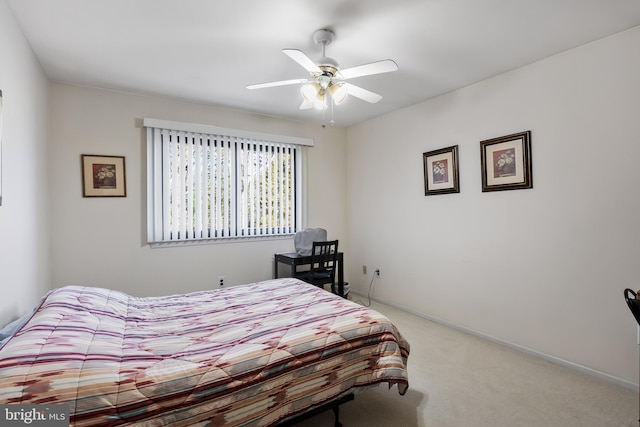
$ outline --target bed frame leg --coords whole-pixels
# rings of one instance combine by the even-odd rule
[[[349,401],[354,400],[354,395],[352,392],[351,394],[345,395],[336,400],[331,402],[288,419],[276,425],[279,427],[291,427],[299,424],[303,421],[313,416],[326,411],[332,408],[335,418],[334,427],[343,427],[339,420],[339,406]]]
[[[334,427],[342,427],[342,425],[339,420],[339,406],[335,406],[333,409],[335,420]]]

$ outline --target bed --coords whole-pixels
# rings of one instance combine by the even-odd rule
[[[408,389],[407,363],[409,344],[391,322],[380,313],[293,278],[285,278],[226,288],[171,296],[139,298],[114,290],[93,287],[67,286],[50,291],[28,317],[4,342],[0,350],[0,404],[68,404],[70,424],[74,426],[107,426],[126,425],[149,426],[273,426],[294,421],[303,415],[351,397],[355,393],[381,383],[396,387],[401,395]]]

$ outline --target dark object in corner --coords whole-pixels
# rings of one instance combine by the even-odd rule
[[[634,316],[640,326],[640,299],[637,299],[637,293],[627,287],[624,292],[625,299],[629,308]],[[630,299],[630,295],[632,296]]]
[[[640,326],[640,301],[636,292],[628,288],[624,292],[625,299],[629,308],[634,316]],[[639,399],[639,412],[640,410],[640,397]],[[640,418],[639,421],[639,426],[640,424]]]

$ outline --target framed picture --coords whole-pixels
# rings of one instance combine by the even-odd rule
[[[81,155],[82,165],[83,197],[126,197],[125,158],[121,156],[85,155]]]
[[[3,116],[2,109],[3,111],[2,104],[2,98],[3,98],[2,94],[2,90],[0,90],[0,206],[2,206],[2,127],[3,119],[2,121]]]
[[[480,142],[481,150],[482,192],[523,189],[533,188],[532,179],[531,136],[531,131],[523,132],[491,139]]]
[[[432,195],[454,193],[459,193],[458,145],[423,153],[424,174],[425,196]]]

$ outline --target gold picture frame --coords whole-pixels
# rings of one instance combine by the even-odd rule
[[[125,156],[91,155],[81,154],[82,173],[83,197],[126,197],[126,187]]]

